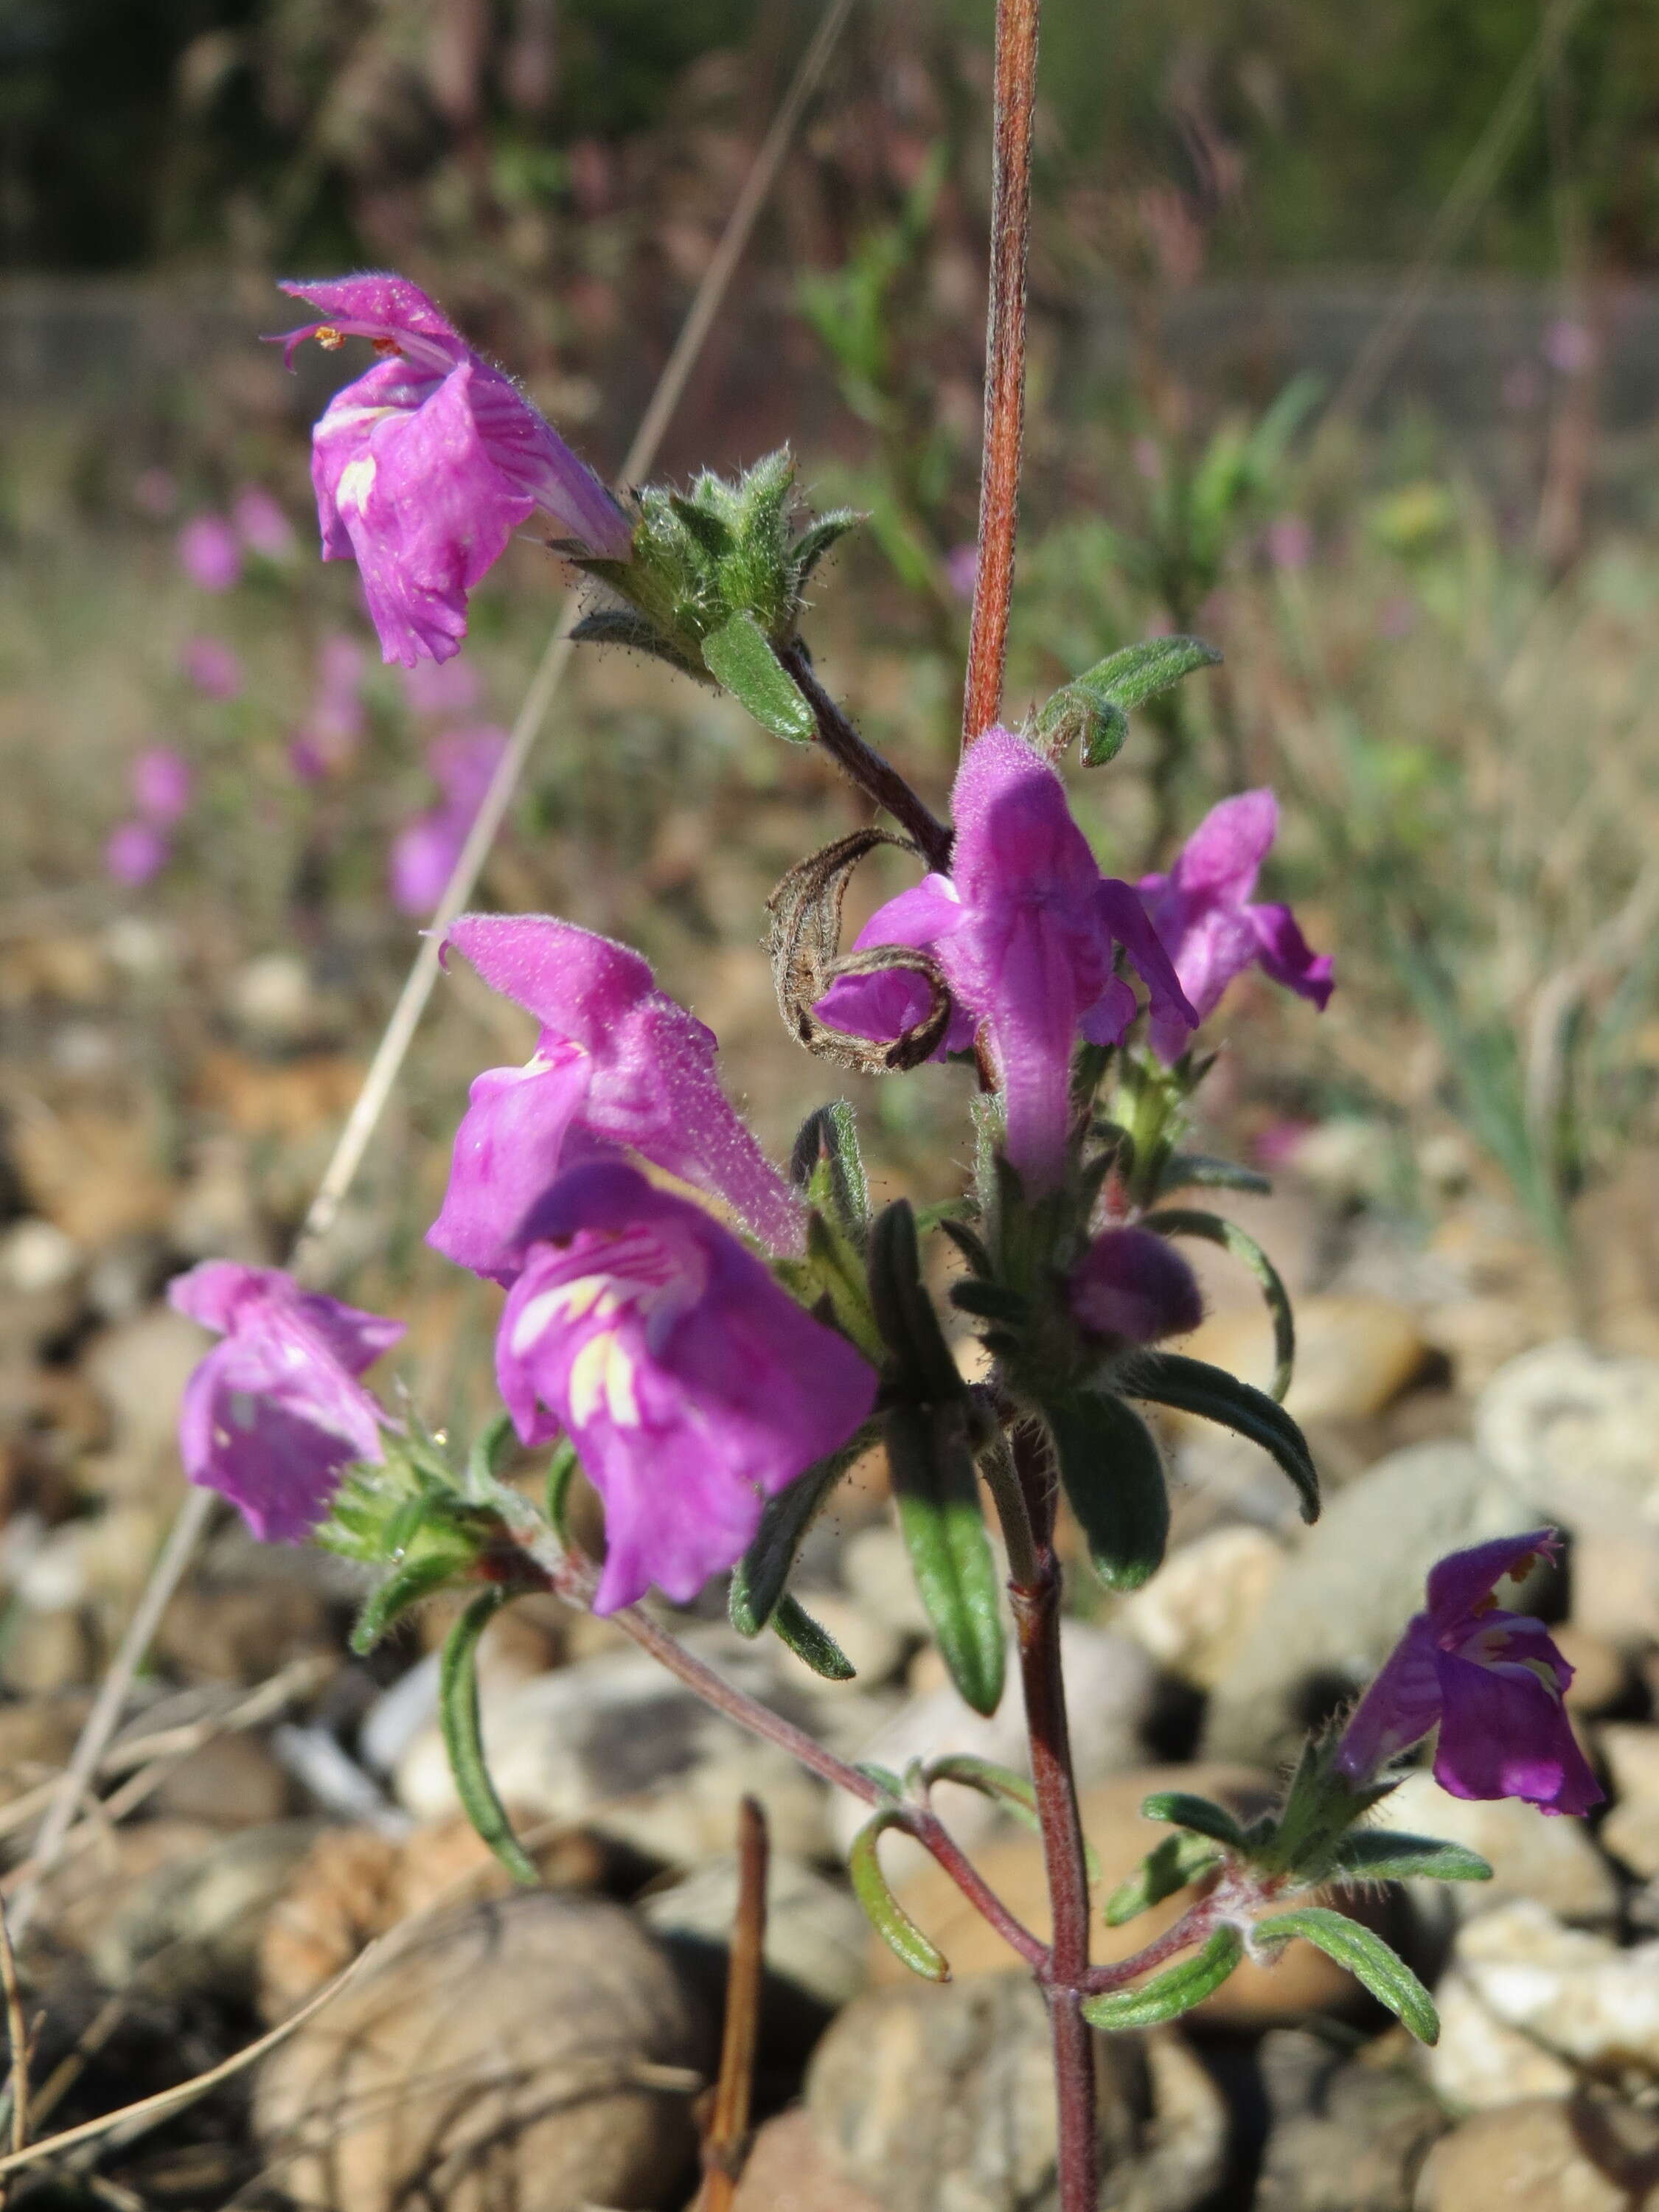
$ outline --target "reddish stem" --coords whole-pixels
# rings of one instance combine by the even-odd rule
[[[1026,274],[1030,220],[1031,149],[1040,0],[998,0],[991,252],[985,386],[984,433],[977,565],[963,714],[963,745],[995,723],[1000,710],[1013,571],[1023,434],[1026,337]]]

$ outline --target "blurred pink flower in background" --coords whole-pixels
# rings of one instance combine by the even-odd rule
[[[480,683],[476,666],[459,657],[441,664],[423,659],[402,672],[404,689],[410,708],[417,713],[434,715],[469,714],[477,706],[480,696]]]
[[[1597,350],[1594,333],[1582,322],[1568,316],[1554,319],[1547,328],[1540,347],[1544,360],[1561,374],[1571,375],[1584,372],[1594,363]]]
[[[190,580],[201,589],[214,593],[224,593],[236,586],[242,570],[242,552],[235,532],[225,519],[216,514],[198,515],[184,526],[177,540],[178,560]]]
[[[164,744],[147,748],[135,761],[130,779],[133,795],[139,814],[149,822],[163,828],[178,821],[187,810],[191,794],[192,775],[187,762],[176,749]]]
[[[394,840],[389,860],[392,897],[401,913],[415,917],[428,916],[437,906],[508,742],[507,732],[490,727],[449,732],[434,739],[428,750],[428,766],[443,794],[443,805],[413,817]]]
[[[187,640],[180,650],[179,665],[187,679],[206,696],[225,702],[239,696],[244,687],[245,677],[241,661],[230,647],[222,641],[210,636],[195,636]]]
[[[232,508],[232,520],[238,537],[247,550],[270,562],[280,562],[291,559],[296,546],[295,532],[281,506],[270,493],[258,485],[248,485],[237,495]]]
[[[975,541],[964,541],[951,549],[945,557],[945,568],[949,587],[955,595],[964,601],[971,601],[975,588],[978,564],[978,548]]]
[[[1314,551],[1314,536],[1310,526],[1302,517],[1288,514],[1275,518],[1267,527],[1264,536],[1265,549],[1271,564],[1280,572],[1296,572],[1306,568]]]
[[[151,880],[165,866],[171,854],[167,839],[155,823],[132,819],[118,825],[106,842],[104,857],[106,872],[116,883],[129,888],[138,888]]]
[[[315,781],[338,771],[352,758],[366,729],[366,712],[362,696],[362,684],[368,664],[367,651],[358,641],[343,631],[329,635],[319,647],[313,703],[306,720],[289,744],[289,760],[295,774],[303,781]]]

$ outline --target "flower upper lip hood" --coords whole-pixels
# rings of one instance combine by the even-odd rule
[[[591,554],[625,558],[633,532],[624,510],[509,379],[472,349],[425,293],[400,276],[379,273],[333,279],[284,283],[281,289],[317,307],[324,319],[284,336],[286,357],[307,337],[368,337],[386,356],[337,394],[313,429],[313,472],[325,558],[356,558],[386,659],[411,666],[422,657],[442,661],[457,652],[466,629],[466,595],[500,556],[509,538],[538,508]]]
[[[1475,1546],[1439,1561],[1428,1577],[1426,1608],[1414,1617],[1346,1726],[1336,1753],[1337,1770],[1362,1783],[1438,1725],[1435,1778],[1449,1794],[1467,1799],[1523,1798],[1552,1813],[1583,1813],[1603,1797],[1572,1733],[1562,1701],[1574,1674],[1540,1621],[1501,1609],[1493,1594],[1499,1581],[1522,1576],[1535,1559],[1553,1557],[1559,1540],[1549,1528]]]
[[[1266,787],[1239,793],[1213,807],[1184,846],[1170,872],[1141,878],[1138,888],[1160,937],[1169,949],[1182,988],[1201,1020],[1213,1012],[1231,981],[1253,965],[1323,1010],[1334,985],[1333,960],[1311,951],[1288,905],[1250,901],[1257,874],[1278,831],[1278,805],[1274,793]],[[1185,1049],[1186,1036],[1180,1024],[1153,1008],[1151,1039],[1161,1059],[1171,1062]]]
[[[629,948],[555,917],[465,915],[453,924],[446,938],[492,988],[514,1000],[543,1024],[535,1057],[523,1068],[488,1070],[476,1080],[457,1136],[449,1190],[427,1240],[449,1258],[501,1281],[510,1281],[523,1261],[525,1218],[572,1158],[597,1146],[627,1149],[726,1202],[772,1250],[798,1252],[804,1238],[803,1207],[725,1097],[716,1076],[714,1034],[656,985],[649,963]]]
[[[1190,1028],[1197,1018],[1133,888],[1103,876],[1071,812],[1060,776],[1024,738],[997,727],[970,744],[957,775],[951,805],[956,832],[951,878],[933,875],[877,912],[855,941],[859,949],[890,943],[924,947],[937,957],[957,1009],[941,1049],[963,1048],[982,1022],[1006,1098],[1007,1157],[1037,1189],[1053,1185],[1061,1172],[1069,1117],[1071,1050],[1079,1035],[1096,1043],[1116,1042],[1138,1011],[1134,994],[1113,965],[1119,946],[1148,986],[1155,1019]],[[853,1034],[894,1037],[924,1012],[927,992],[922,977],[895,972],[838,979],[816,1008],[823,1021]]]

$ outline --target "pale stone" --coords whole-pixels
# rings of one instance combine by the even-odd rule
[[[1544,1816],[1533,1806],[1515,1798],[1488,1801],[1459,1799],[1442,1789],[1427,1769],[1410,1771],[1370,1816],[1375,1826],[1462,1844],[1486,1860],[1494,1871],[1491,1883],[1415,1882],[1410,1887],[1421,1903],[1447,1906],[1460,1915],[1486,1914],[1493,1905],[1513,1898],[1534,1899],[1564,1920],[1592,1925],[1611,1922],[1619,1909],[1619,1883],[1583,1820],[1571,1816]]]
[[[1571,2101],[1540,2099],[1513,2102],[1465,2121],[1432,2148],[1419,2179],[1416,2212],[1659,2212],[1659,2127],[1652,2115],[1589,2093]]]
[[[1150,1583],[1127,1600],[1115,1614],[1113,1626],[1136,1639],[1164,1669],[1199,1688],[1211,1689],[1225,1675],[1243,1643],[1260,1618],[1285,1556],[1283,1546],[1267,1532],[1251,1525],[1218,1528],[1172,1553]]]
[[[1605,1724],[1597,1739],[1610,1771],[1615,1803],[1601,1826],[1601,1840],[1607,1850],[1643,1878],[1659,1876],[1659,1728],[1630,1724]]]
[[[1559,2055],[1589,2067],[1616,2059],[1659,2073],[1659,1938],[1622,1949],[1601,1936],[1567,1928],[1540,1904],[1519,1899],[1469,1922],[1460,1933],[1453,1955],[1474,1993],[1497,2021],[1535,2039]]]
[[[1450,2109],[1466,2112],[1484,2110],[1525,2097],[1565,2097],[1571,2094],[1577,2078],[1572,2068],[1530,2038],[1495,2018],[1462,1973],[1454,1970],[1443,1977],[1434,1992],[1442,2029],[1437,2042],[1420,2056],[1431,2085]]]

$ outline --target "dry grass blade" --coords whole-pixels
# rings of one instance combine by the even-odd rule
[[[11,2148],[14,2154],[22,2153],[27,2146],[30,2110],[29,2076],[30,2039],[27,2025],[14,1947],[3,1906],[0,1906],[0,1985],[3,1989],[10,2061],[9,2082]]]
[[[317,1190],[290,1260],[296,1271],[313,1259],[356,1175],[392,1092],[435,982],[443,931],[470,896],[569,660],[576,609],[574,594],[562,609],[514,725],[511,738],[375,1052],[361,1091]],[[625,483],[647,472],[714,321],[799,121],[820,81],[854,0],[830,0],[747,176],[623,465]],[[19,1935],[33,1917],[40,1879],[55,1863],[170,1599],[204,1534],[218,1499],[210,1491],[193,1491],[182,1504],[88,1715],[37,1844],[32,1878],[15,1907]]]
[[[769,1846],[764,1813],[756,1799],[744,1797],[738,1810],[738,1891],[728,1972],[720,2066],[703,2148],[705,2178],[695,2212],[730,2212],[748,2150],[764,1960]]]

